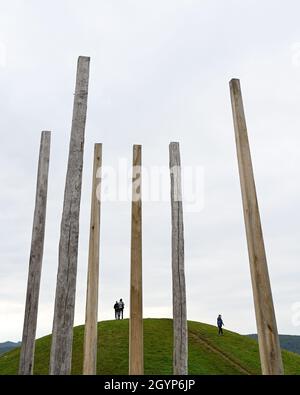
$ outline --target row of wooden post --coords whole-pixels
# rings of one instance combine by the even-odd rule
[[[75,305],[81,189],[88,92],[90,57],[80,57],[78,63],[68,164],[65,189],[59,248],[59,257],[50,362],[50,375],[66,375],[71,373],[74,313]],[[262,232],[241,92],[239,80],[232,80],[230,84],[233,115],[247,238],[262,371],[263,374],[283,374],[283,367]],[[171,184],[172,244],[173,320],[173,374],[184,375],[188,374],[188,339],[184,258],[184,237],[181,170],[179,143],[171,143],[169,148]],[[41,141],[31,248],[23,334],[19,368],[19,375],[33,375],[34,356],[39,294],[45,231],[48,176],[50,148],[50,132],[43,132]],[[129,349],[129,375],[140,375],[144,373],[143,336],[142,248],[142,147],[136,144],[133,149],[131,260],[130,292]],[[95,144],[93,174],[87,287],[83,374],[94,375],[97,369],[97,334],[98,310],[100,212],[102,144]]]

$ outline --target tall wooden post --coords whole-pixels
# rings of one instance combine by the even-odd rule
[[[78,61],[77,76],[74,100],[73,115],[69,155],[65,189],[64,202],[61,225],[61,230],[59,248],[59,260],[55,304],[52,341],[50,363],[50,374],[55,375],[65,375],[70,374],[71,370],[73,331],[76,285],[77,267],[80,207],[83,163],[84,141],[87,107],[90,57],[79,57]]]
[[[173,293],[173,375],[188,375],[188,340],[187,319],[186,294],[184,260],[184,237],[183,214],[182,196],[181,175],[181,167],[179,143],[171,143],[169,147],[170,161],[171,189],[171,204],[172,226],[172,271]]]
[[[144,375],[143,338],[143,311],[142,288],[142,211],[141,188],[141,153],[142,149],[140,145],[134,145],[133,150],[133,168],[132,201],[132,218],[131,241],[131,277],[130,300],[130,315],[129,338],[129,375]]]
[[[39,296],[44,244],[46,214],[48,182],[49,162],[50,152],[51,132],[47,131],[43,131],[41,137],[39,158],[37,178],[36,196],[31,245],[27,290],[26,302],[21,350],[19,366],[19,375],[32,375],[34,362],[35,341],[37,322]]]
[[[244,215],[247,238],[253,292],[257,326],[260,355],[262,370],[263,375],[279,375],[283,374],[283,365],[274,308],[265,250],[254,178],[244,110],[240,85],[240,81],[234,78],[230,83],[231,96],[237,151]]]
[[[99,272],[99,248],[100,226],[100,200],[101,177],[102,155],[102,144],[95,144],[94,151],[93,179],[92,186],[92,196],[91,209],[90,228],[89,251],[88,274],[87,288],[86,307],[85,332],[84,341],[84,354],[83,375],[96,375],[97,371],[97,334],[98,312],[98,294]]]

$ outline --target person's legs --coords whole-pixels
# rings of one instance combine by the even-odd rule
[[[220,326],[218,326],[218,335],[221,335],[222,333],[222,327]]]
[[[123,321],[123,309],[121,309],[120,312],[120,317]]]

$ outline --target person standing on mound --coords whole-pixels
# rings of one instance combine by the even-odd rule
[[[222,317],[220,314],[217,319],[218,333],[219,335],[223,335],[223,330],[222,328],[224,325],[222,318]]]
[[[115,314],[115,318],[116,320],[120,319],[120,315],[119,304],[116,300],[116,303],[114,305]]]
[[[124,303],[122,299],[120,299],[118,306],[119,304],[119,319],[123,319],[124,305]]]

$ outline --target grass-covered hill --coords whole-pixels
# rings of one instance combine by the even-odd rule
[[[295,353],[300,354],[300,336],[298,335],[279,335],[279,337],[281,348]],[[259,339],[258,338],[257,334],[256,334],[247,335],[255,340]]]
[[[260,368],[257,342],[248,337],[224,330],[224,336],[218,336],[216,328],[212,326],[196,322],[189,322],[189,374],[229,375],[260,374]],[[99,345],[97,374],[128,374],[128,320],[119,321],[107,321],[99,323],[98,327]],[[172,374],[172,319],[145,319],[144,324],[144,338],[145,374]],[[37,340],[36,345],[34,374],[48,374],[50,353],[51,335]],[[82,374],[84,326],[74,327],[74,336],[72,374]],[[0,356],[0,375],[12,375],[17,374],[20,349],[16,349]],[[295,354],[287,351],[283,351],[285,371],[288,375],[300,374],[300,355]]]
[[[20,342],[16,343],[8,341],[7,342],[1,343],[0,344],[0,355],[9,351],[15,348],[20,347],[21,343]]]

